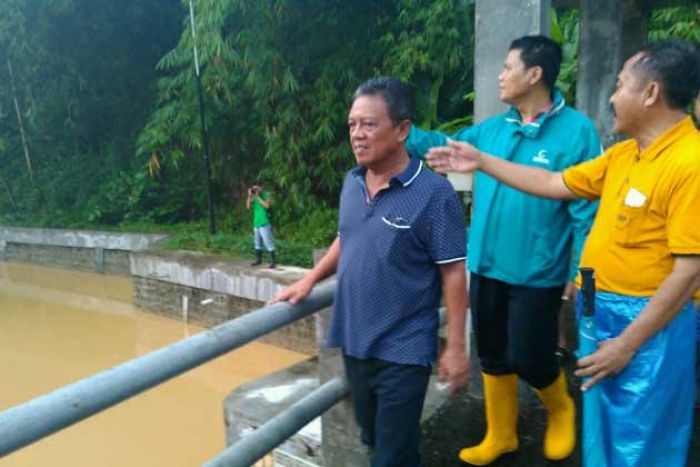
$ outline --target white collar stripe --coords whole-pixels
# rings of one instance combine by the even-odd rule
[[[417,171],[416,169],[416,173],[403,185],[405,187],[409,185],[417,178],[421,171],[423,166],[422,161],[419,161],[419,165]]]

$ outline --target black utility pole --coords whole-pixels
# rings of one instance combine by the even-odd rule
[[[204,95],[198,59],[197,43],[194,19],[194,10],[192,0],[189,0],[191,26],[193,41],[193,49],[196,79],[199,102],[201,128],[203,151],[203,157],[204,161],[207,186],[208,203],[209,231],[210,235],[216,233],[214,214],[214,208],[212,187],[211,166],[208,135],[206,130],[205,117],[205,108]]]

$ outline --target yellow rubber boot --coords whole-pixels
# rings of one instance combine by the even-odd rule
[[[486,435],[480,444],[469,448],[462,449],[459,454],[459,458],[463,461],[473,465],[488,465],[504,454],[518,450],[519,445],[517,434],[518,402],[517,392],[518,386],[518,377],[514,374],[496,376],[482,373],[484,385],[485,408],[487,425]]]
[[[564,374],[561,370],[556,380],[545,388],[535,391],[542,401],[547,411],[547,425],[544,442],[544,456],[550,460],[563,460],[573,452],[576,442],[575,420],[576,416],[575,404],[568,393],[566,379]]]

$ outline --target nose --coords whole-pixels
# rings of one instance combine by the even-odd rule
[[[364,137],[364,132],[362,128],[362,125],[356,125],[350,128],[350,138],[353,139],[358,139]]]

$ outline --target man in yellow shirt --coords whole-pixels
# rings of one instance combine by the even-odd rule
[[[695,318],[692,297],[700,282],[700,136],[686,110],[700,90],[700,53],[686,41],[668,40],[650,44],[628,60],[618,76],[617,89],[610,99],[615,115],[615,131],[631,138],[609,148],[602,156],[557,173],[521,166],[484,154],[466,143],[452,142],[450,146],[432,150],[427,161],[438,171],[481,171],[513,187],[541,197],[561,199],[600,199],[600,206],[583,252],[581,266],[595,268],[597,286],[595,323],[599,349],[578,362],[577,376],[588,377],[582,386],[583,391],[598,383],[600,389],[605,457],[609,466],[684,466],[690,438],[694,392]]]

